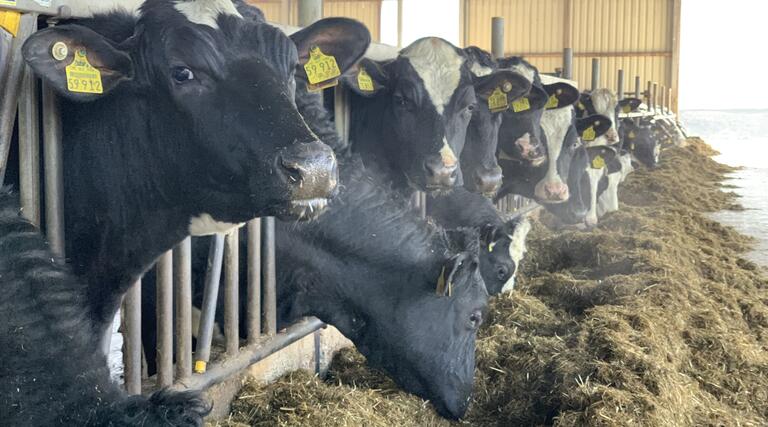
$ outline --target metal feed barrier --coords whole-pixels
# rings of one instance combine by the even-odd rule
[[[137,282],[125,296],[122,309],[124,342],[125,386],[128,392],[134,394],[160,387],[202,389],[222,381],[325,326],[316,318],[305,319],[281,331],[277,330],[275,239],[274,218],[257,218],[247,224],[247,266],[239,265],[238,232],[213,238],[205,281],[205,294],[195,354],[192,350],[192,311],[191,239],[187,238],[157,260],[157,377],[150,379],[142,377],[141,305],[141,285]],[[48,17],[49,26],[61,19],[87,16],[95,10],[104,10],[115,6],[116,0],[5,0],[0,8],[0,13],[18,12],[18,27],[13,29],[14,37],[5,29],[0,28],[0,152],[0,185],[4,178],[15,120],[18,112],[18,140],[21,207],[24,217],[45,231],[53,251],[63,257],[65,208],[63,204],[62,125],[56,95],[36,78],[24,63],[20,50],[24,41],[36,31],[39,16]],[[224,276],[225,353],[212,362],[211,355],[215,311],[222,271]],[[657,106],[657,85],[648,81],[648,89],[643,93],[650,111],[621,115],[634,118],[653,116],[675,120],[671,110],[671,93],[661,88],[662,104]],[[349,132],[349,94],[340,86],[335,88],[335,114],[337,130],[346,142]],[[498,201],[497,206],[504,213],[521,214],[537,207],[532,201],[516,196],[507,196]],[[317,10],[318,0],[299,1],[301,25],[307,25],[321,17],[308,11]],[[493,18],[493,49],[496,56],[503,55],[503,19]],[[397,48],[373,43],[366,56],[378,60],[395,57]],[[247,275],[247,300],[245,313],[239,313],[239,275],[244,268]],[[572,50],[565,49],[563,76],[571,77]],[[247,338],[243,346],[239,337],[239,318],[242,314],[246,317]],[[418,192],[413,198],[422,215],[426,216],[426,196]],[[640,76],[635,78],[635,97],[641,97]],[[619,97],[623,97],[623,71],[619,69]],[[140,4],[140,0],[120,1],[121,6]],[[600,73],[598,59],[593,62],[593,76]],[[296,27],[278,26],[288,33],[296,31]],[[45,212],[41,212],[42,196],[45,202]],[[41,154],[43,166],[41,182]]]

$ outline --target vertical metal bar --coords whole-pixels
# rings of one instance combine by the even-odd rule
[[[653,82],[649,81],[647,83],[647,87],[645,95],[646,101],[647,106],[648,104],[648,109],[649,111],[653,111],[652,99],[651,95],[652,91],[652,83]]]
[[[191,323],[192,289],[191,264],[191,238],[187,236],[173,251],[173,266],[175,293],[174,297],[175,305],[175,333],[176,345],[175,349],[176,359],[176,381],[183,381],[192,376],[192,327]]]
[[[239,349],[239,303],[238,299],[239,295],[239,229],[235,229],[226,235],[225,240],[224,265],[225,265],[225,299],[224,303],[225,317],[225,325],[226,351],[229,356],[235,356]]]
[[[39,115],[37,89],[37,79],[28,66],[25,71],[18,105],[19,135],[19,176],[20,180],[19,189],[22,212],[23,216],[33,224],[39,228],[41,224],[40,199],[41,195],[40,178],[40,151],[39,128]]]
[[[124,381],[127,394],[141,394],[142,354],[141,327],[141,281],[139,280],[133,284],[126,294],[124,298],[122,311],[123,315],[123,325],[122,329],[124,340],[123,356],[124,358]]]
[[[344,145],[347,146],[349,142],[349,135],[350,115],[351,111],[349,107],[349,92],[343,85],[339,84],[334,89],[334,118],[336,130]]]
[[[667,114],[672,114],[673,110],[672,108],[673,104],[673,95],[674,93],[673,88],[669,88],[668,90],[667,103]]]
[[[573,49],[569,47],[564,49],[563,56],[563,78],[571,80],[573,79]]]
[[[247,291],[247,312],[248,344],[255,344],[258,340],[261,334],[261,230],[261,219],[257,218],[248,222],[247,229],[248,288]]]
[[[665,86],[661,85],[659,94],[660,98],[658,101],[659,105],[660,112],[665,115],[666,95],[666,91]]]
[[[397,45],[400,49],[403,45],[403,0],[397,0]]]
[[[656,112],[657,110],[657,106],[658,100],[657,95],[658,85],[655,81],[652,85],[651,102],[653,105],[653,111]]]
[[[427,216],[427,197],[425,192],[418,192],[420,196],[420,204],[419,206],[420,214],[422,218],[426,218]]]
[[[169,387],[173,382],[173,297],[172,299],[173,290],[172,251],[167,251],[159,257],[156,266],[156,291],[157,299],[156,314],[157,322],[156,326],[157,330],[157,385],[160,387]]]
[[[19,94],[22,84],[22,74],[25,67],[24,60],[21,51],[21,47],[34,30],[37,18],[37,14],[23,14],[20,19],[18,32],[12,41],[10,51],[7,58],[8,64],[0,64],[0,71],[5,67],[5,75],[0,75],[0,83],[2,83],[0,94],[0,186],[4,181],[4,177],[7,165],[8,156],[10,152],[10,144],[15,121]]]
[[[623,69],[619,69],[617,73],[617,96],[620,101],[624,98],[624,71]]]
[[[58,101],[55,93],[47,84],[43,84],[42,103],[44,142],[43,151],[44,155],[46,234],[52,250],[60,256],[65,257],[64,237],[63,180],[62,151],[62,127]]]
[[[591,90],[595,90],[599,88],[600,82],[600,58],[593,58],[592,63]]]
[[[492,17],[492,26],[491,30],[492,44],[492,54],[494,58],[500,58],[504,57],[505,52],[504,39],[505,25],[503,17]]]
[[[322,0],[299,0],[298,5],[298,25],[301,27],[305,27],[310,25],[316,21],[322,18],[323,8],[323,4]]]
[[[221,275],[224,246],[224,236],[220,234],[215,234],[211,240],[210,244],[207,269],[206,273],[200,323],[198,326],[198,336],[195,357],[194,371],[197,373],[204,373],[207,368],[207,364],[210,359],[210,355],[215,319],[215,314],[218,298]]]
[[[639,99],[640,99],[641,95],[641,80],[640,76],[635,76],[635,97]]]
[[[275,233],[275,221],[274,217],[266,217],[262,219],[262,269],[263,277],[262,281],[263,285],[263,302],[264,318],[262,323],[264,327],[264,333],[268,335],[275,335],[277,331],[277,316],[276,275]]]

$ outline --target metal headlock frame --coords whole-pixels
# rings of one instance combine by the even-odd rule
[[[220,382],[325,326],[317,318],[307,318],[277,333],[275,235],[274,218],[256,218],[247,223],[247,339],[244,347],[240,346],[238,326],[239,245],[237,232],[212,239],[205,281],[205,295],[195,356],[192,352],[191,239],[187,238],[158,259],[157,267],[158,371],[154,387],[172,386],[178,389],[203,389]],[[38,80],[24,63],[20,50],[23,43],[36,30],[39,16],[48,16],[51,26],[59,19],[83,17],[118,6],[130,9],[138,6],[144,0],[17,0],[14,5],[3,5],[1,9],[22,12],[18,34],[10,40],[6,31],[0,28],[0,66],[0,94],[0,185],[3,181],[17,110],[19,128],[20,196],[23,215],[35,225],[44,228],[52,249],[57,255],[64,256],[64,222],[62,158],[62,125],[56,94],[43,84],[42,99],[38,99]],[[151,387],[142,387],[141,305],[141,285],[137,282],[125,295],[122,309],[124,342],[125,386],[128,393],[137,394]],[[662,87],[662,106],[657,105],[657,84],[648,81],[648,90],[641,94],[640,79],[635,77],[635,97],[644,96],[650,111],[619,115],[634,118],[652,116],[666,120],[676,120],[671,111],[671,87],[666,97]],[[224,275],[224,292],[226,352],[222,360],[208,366],[219,286],[223,269]],[[336,128],[343,140],[348,142],[350,117],[349,92],[338,85],[334,90]],[[497,206],[503,213],[520,215],[538,208],[534,202],[517,196],[507,196],[498,201]],[[397,56],[397,47],[373,43],[365,56],[378,61]],[[504,19],[493,18],[493,54],[498,57],[503,51]],[[41,213],[40,150],[40,130],[37,124],[42,113],[42,132],[46,213]],[[563,76],[572,77],[572,49],[565,49]],[[426,195],[420,192],[414,196],[414,205],[426,216]],[[317,11],[318,0],[302,0],[298,6]],[[303,13],[303,26],[321,17]],[[619,97],[623,96],[623,71],[619,69]],[[300,28],[276,25],[289,35]],[[599,73],[599,59],[593,62],[593,73]],[[175,348],[173,331],[176,327]]]

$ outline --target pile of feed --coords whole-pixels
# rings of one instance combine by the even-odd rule
[[[583,425],[765,425],[768,419],[768,281],[759,267],[741,257],[752,241],[707,217],[707,212],[739,208],[732,193],[725,192],[720,182],[731,169],[711,160],[712,150],[699,140],[690,140],[688,147],[665,150],[663,163],[657,170],[634,172],[620,190],[622,210],[605,216],[596,230],[553,232],[537,222],[529,238],[529,251],[517,289],[510,295],[494,298],[478,340],[475,397],[464,423],[475,425],[528,425],[532,424]],[[400,392],[381,374],[365,369],[362,357],[350,349],[337,356],[328,378],[324,381],[305,373],[291,373],[270,386],[247,385],[235,403],[228,425],[450,425],[421,400]]]

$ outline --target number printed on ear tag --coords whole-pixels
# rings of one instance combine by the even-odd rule
[[[362,91],[371,92],[375,91],[373,81],[371,77],[363,67],[361,67],[358,76],[358,86]]]
[[[315,46],[310,51],[310,59],[304,66],[308,78],[310,90],[318,90],[337,85],[337,79],[341,74],[340,70],[336,61],[335,57],[324,54],[319,47]]]
[[[488,98],[488,103],[490,111],[493,113],[501,112],[507,110],[509,107],[508,98],[506,93],[502,91],[501,87],[497,87]]]
[[[76,49],[74,55],[74,59],[72,63],[66,67],[67,89],[71,92],[81,93],[102,94],[103,90],[100,71],[92,66],[88,61],[86,49]]]

